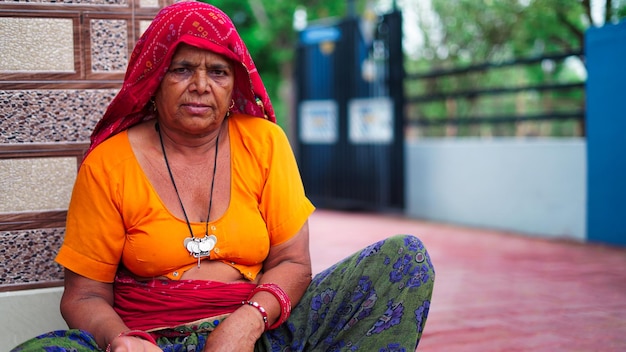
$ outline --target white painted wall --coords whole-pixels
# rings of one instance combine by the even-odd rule
[[[0,292],[0,311],[2,314],[0,328],[0,352],[7,352],[21,343],[29,339],[46,332],[68,328],[61,316],[59,308],[60,299],[63,291],[62,287],[57,288],[52,288],[28,290],[8,292]]]
[[[503,139],[424,139],[406,143],[406,185],[407,215],[422,219],[476,227],[506,230],[544,237],[561,237],[582,240],[586,240],[586,145],[584,139]]]

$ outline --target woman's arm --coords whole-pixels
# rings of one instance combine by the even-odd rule
[[[126,349],[118,349],[129,351],[161,351],[156,346],[149,342],[135,337],[117,337],[120,333],[130,330],[123,322],[113,308],[113,284],[99,282],[85,277],[65,269],[65,286],[60,307],[63,317],[70,328],[82,329],[94,335],[99,346],[104,349],[108,344],[112,344],[112,351],[116,351],[116,347],[126,346]]]
[[[297,304],[303,295],[311,281],[312,270],[309,249],[309,230],[307,221],[297,233],[296,235],[286,242],[271,248],[268,256],[264,263],[264,270],[258,284],[269,283],[275,284],[282,288],[289,297],[293,307]],[[221,323],[215,331],[209,335],[204,351],[209,352],[232,352],[253,351],[255,343],[264,331],[265,327],[262,316],[258,309],[249,305],[243,305]],[[270,293],[262,291],[255,294],[250,300],[256,302],[266,310],[270,325],[280,318],[281,311],[280,302]]]
[[[259,284],[273,284],[277,285],[289,296],[292,306],[296,305],[306,290],[311,281],[312,275],[311,262],[309,248],[309,230],[307,221],[297,233],[296,235],[286,242],[271,248],[268,256],[264,263],[263,274],[260,280]],[[277,299],[270,293],[261,291],[255,294],[250,300],[258,302],[267,312],[270,325],[278,319],[281,312],[280,305]]]

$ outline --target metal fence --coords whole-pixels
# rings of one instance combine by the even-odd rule
[[[585,115],[584,77],[577,75],[575,63],[582,62],[583,51],[577,50],[555,54],[497,62],[489,62],[468,66],[408,73],[405,78],[406,100],[406,121],[408,134],[415,137],[498,136],[533,136],[564,137],[585,135],[584,119]]]

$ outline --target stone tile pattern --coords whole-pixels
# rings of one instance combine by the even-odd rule
[[[118,89],[89,90],[76,89],[72,90],[20,90],[0,91],[0,144],[64,142],[88,142],[90,134],[111,101]],[[62,279],[62,268],[53,261],[62,242],[65,228],[55,228],[53,229],[38,229],[19,231],[0,232],[0,286],[19,284],[41,284]]]
[[[0,65],[0,71],[15,72],[62,72],[71,73],[75,72],[73,44],[74,39],[73,22],[71,18],[24,18],[0,17]]]
[[[148,28],[151,23],[151,21],[139,21],[139,23],[140,33],[143,34],[147,28]]]
[[[157,0],[140,0],[139,3],[140,3],[140,7],[145,8],[158,8],[159,6],[159,1]]]
[[[79,82],[75,88],[72,81],[60,82],[51,79],[50,83],[63,83],[62,89],[24,89],[0,90],[0,144],[46,143],[89,142],[89,135],[119,89],[99,88],[96,82],[93,89],[84,89],[84,85]],[[81,13],[90,12],[94,14],[86,25],[90,27],[90,52],[80,54],[91,57],[91,65],[85,68],[88,73],[115,73],[124,72],[128,62],[129,34],[129,23],[125,19],[107,18],[97,18],[97,7],[109,7],[118,9],[120,13],[129,14],[134,13],[136,7],[159,9],[161,1],[154,0],[0,0],[0,4],[14,5],[21,4],[40,4],[48,6],[52,9],[75,8]],[[56,281],[62,278],[62,270],[53,260],[62,242],[65,229],[61,228],[10,231],[0,228],[0,291],[4,285],[35,284]],[[69,51],[84,50],[84,46],[80,45]],[[141,21],[141,28],[145,27],[149,21]],[[39,209],[29,208],[26,212],[37,212]],[[111,78],[106,86],[118,80]],[[93,11],[88,10],[91,5],[96,6]],[[17,69],[24,70],[24,65],[19,65]],[[90,79],[83,75],[79,80]],[[45,71],[50,71],[50,67],[45,66]],[[28,67],[27,72],[36,70]]]
[[[77,161],[75,157],[47,157],[39,158],[0,159],[0,209],[0,213],[10,213],[43,211],[66,210],[70,201],[70,197],[77,172]]]
[[[62,243],[65,231],[65,228],[53,228],[33,230],[0,232],[0,258],[2,258],[2,262],[0,266],[0,285],[28,284],[55,281],[63,279],[63,268],[53,261]]]
[[[117,92],[117,89],[103,90],[18,90],[0,91],[0,143],[36,143],[59,142],[88,142],[90,134],[97,122],[105,112],[107,106]]]
[[[91,68],[92,72],[124,72],[128,63],[128,30],[127,21],[121,20],[94,19],[90,21],[91,35]]]

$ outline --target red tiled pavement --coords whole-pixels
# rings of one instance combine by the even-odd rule
[[[436,280],[430,313],[418,351],[460,351],[585,351],[626,351],[626,248],[543,239],[501,232],[425,222],[394,215],[317,210],[310,220],[311,248],[314,272],[318,272],[355,251],[375,241],[395,234],[406,233],[417,235],[426,245],[436,269]]]

